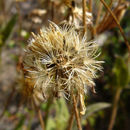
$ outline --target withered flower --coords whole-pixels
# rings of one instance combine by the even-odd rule
[[[82,106],[84,106],[83,100],[86,93],[88,87],[93,87],[95,84],[93,80],[95,78],[97,78],[97,74],[96,74],[99,69],[100,71],[102,67],[99,65],[103,62],[102,61],[98,61],[95,59],[99,56],[98,49],[98,45],[94,42],[86,42],[86,38],[85,36],[81,39],[79,35],[75,30],[74,28],[68,28],[64,26],[63,28],[58,27],[57,25],[52,22],[50,22],[49,28],[44,29],[39,31],[41,32],[40,33],[36,35],[32,33],[33,38],[29,41],[29,45],[27,46],[26,53],[24,59],[24,64],[25,77],[26,81],[32,82],[33,83],[28,83],[28,87],[31,84],[32,96],[34,100],[41,101],[45,101],[50,95],[56,97],[60,95],[58,94],[61,94],[66,97],[70,96],[70,99],[72,93],[76,95],[80,95],[80,99],[82,103]]]
[[[77,29],[78,29],[83,27],[82,23],[83,17],[83,12],[82,8],[75,7],[75,9],[74,7],[72,13],[73,13],[69,18],[69,23],[73,23]],[[86,11],[86,25],[88,25],[88,26],[93,24],[93,20],[92,13]]]

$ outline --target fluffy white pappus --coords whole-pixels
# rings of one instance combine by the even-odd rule
[[[82,39],[79,35],[75,30],[75,28],[69,28],[64,26],[63,28],[59,27],[55,23],[51,22],[50,23],[49,27],[42,30],[36,35],[37,34],[32,33],[32,37],[33,37],[30,41],[28,47],[27,45],[26,53],[24,59],[24,63],[25,77],[30,79],[33,81],[34,85],[32,85],[34,92],[36,88],[36,90],[44,95],[44,99],[47,99],[50,95],[50,94],[56,97],[60,94],[61,90],[64,95],[71,95],[72,91],[75,94],[80,94],[84,95],[85,94],[87,89],[86,87],[92,87],[95,85],[94,80],[97,76],[97,71],[103,70],[102,69],[101,65],[102,61],[97,61],[98,51],[98,45],[94,42],[88,42],[87,43],[85,35]]]

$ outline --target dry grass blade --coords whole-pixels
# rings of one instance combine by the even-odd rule
[[[100,0],[102,3],[106,8],[112,16],[117,25],[118,26],[121,33],[125,41],[126,45],[128,48],[128,49],[130,53],[130,48],[129,43],[126,37],[125,36],[125,35],[121,26],[120,25],[119,21],[118,20],[114,14],[109,7],[105,2],[104,0]]]

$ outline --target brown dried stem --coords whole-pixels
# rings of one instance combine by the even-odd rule
[[[130,48],[129,43],[126,37],[125,36],[125,35],[121,26],[120,25],[119,21],[118,20],[114,14],[111,10],[109,6],[106,4],[104,0],[100,0],[102,3],[104,5],[111,15],[119,28],[120,31],[125,41],[126,45],[128,48],[128,49],[130,53]]]
[[[34,108],[36,111],[38,115],[39,120],[41,125],[42,130],[46,130],[45,129],[44,121],[43,120],[41,111],[39,107],[37,107],[34,101],[34,99],[32,102],[34,106]]]
[[[45,126],[44,123],[41,112],[40,108],[37,110],[38,114],[38,115],[42,129],[43,130],[45,130]]]
[[[97,14],[96,23],[95,27],[96,26],[98,25],[101,14],[102,8],[103,7],[101,3],[99,3],[99,8]]]
[[[105,25],[109,12],[107,10],[100,24],[101,25]],[[109,5],[108,5],[110,9],[112,6],[113,0],[111,0]],[[100,26],[100,28],[103,28],[105,26]]]
[[[98,10],[96,19],[95,26],[93,30],[93,35],[95,36],[97,32],[96,33],[96,29],[99,23],[100,15],[101,17],[102,7],[103,7],[102,3],[99,3],[99,9]]]
[[[75,115],[77,123],[78,130],[82,130],[80,119],[79,114],[77,107],[77,102],[75,97],[72,93],[73,104]]]
[[[70,117],[68,121],[68,126],[66,130],[72,130],[74,118],[74,109],[72,109],[72,112]]]
[[[112,130],[116,119],[117,112],[118,104],[120,97],[122,89],[123,88],[118,88],[115,95],[114,99],[112,112],[110,121],[109,125],[108,130]]]
[[[89,0],[89,12],[92,12],[92,2],[93,4],[92,0]]]
[[[82,0],[83,13],[83,23],[84,29],[83,34],[85,34],[86,30],[86,0]]]
[[[118,5],[121,5],[119,4],[123,1],[122,0],[118,0]]]
[[[0,7],[0,11],[2,11],[5,16],[6,14],[5,5],[5,1],[1,0],[3,1],[0,1],[0,5],[1,3]]]
[[[103,21],[105,21],[109,13],[107,10],[106,13],[103,19]],[[110,9],[112,6],[113,0],[111,0],[109,6]]]
[[[51,20],[54,21],[54,13],[55,15],[54,11],[55,13],[54,9],[55,9],[54,1],[51,1]]]

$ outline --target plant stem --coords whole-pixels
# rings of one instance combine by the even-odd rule
[[[54,5],[54,1],[51,1],[51,20],[54,21],[54,13],[55,15],[54,11],[55,7]]]
[[[106,20],[108,16],[109,12],[107,11],[104,16],[102,22],[106,22]],[[112,6],[113,0],[111,0],[109,6],[110,9]]]
[[[72,109],[72,112],[68,122],[68,126],[66,130],[72,130],[74,118],[74,109]]]
[[[78,130],[82,130],[80,119],[79,114],[77,107],[77,104],[75,96],[72,94],[73,104],[75,115],[77,123]]]
[[[108,130],[112,130],[116,119],[117,112],[118,104],[120,97],[122,89],[122,88],[119,87],[116,91],[116,93],[114,99],[112,112],[110,121],[109,125]]]
[[[97,32],[96,31],[97,26],[98,26],[101,14],[102,8],[103,8],[102,3],[99,3],[99,9],[98,10],[96,19],[95,26],[93,30],[93,35],[95,36]]]
[[[96,25],[94,26],[97,26],[98,25],[101,14],[102,8],[103,7],[101,3],[99,3],[99,8],[97,14],[96,23],[95,21]]]
[[[83,23],[84,29],[83,34],[85,34],[86,30],[86,0],[82,0],[83,13]]]
[[[93,4],[92,0],[89,0],[89,12],[92,12],[92,2]]]
[[[46,111],[45,120],[44,118],[45,123],[45,127],[47,124],[48,118],[51,105],[53,101],[53,97],[51,98],[50,98],[47,104]]]
[[[97,33],[97,30],[104,30],[104,29],[107,25],[106,24],[108,19],[109,13],[107,10],[103,17],[102,21],[100,23],[98,27],[97,25],[95,30],[96,30]],[[110,0],[110,2],[108,6],[109,6],[110,9],[112,6],[113,0]],[[101,4],[102,6],[102,3]]]
[[[37,112],[38,112],[38,115],[42,129],[43,130],[45,130],[45,126],[44,123],[41,112],[40,107]]]
[[[43,120],[41,111],[39,107],[37,107],[33,99],[32,104],[34,105],[34,109],[35,109],[38,115],[39,120],[41,125],[42,130],[46,130],[45,129],[44,121]]]
[[[122,27],[121,27],[119,22],[115,15],[111,10],[107,4],[106,4],[104,0],[100,0],[102,3],[104,5],[111,15],[119,28],[120,31],[125,41],[126,45],[128,48],[129,54],[130,52],[130,48],[129,43],[126,37],[125,36],[124,32],[123,31]]]
[[[118,0],[118,7],[122,1],[123,0]]]

